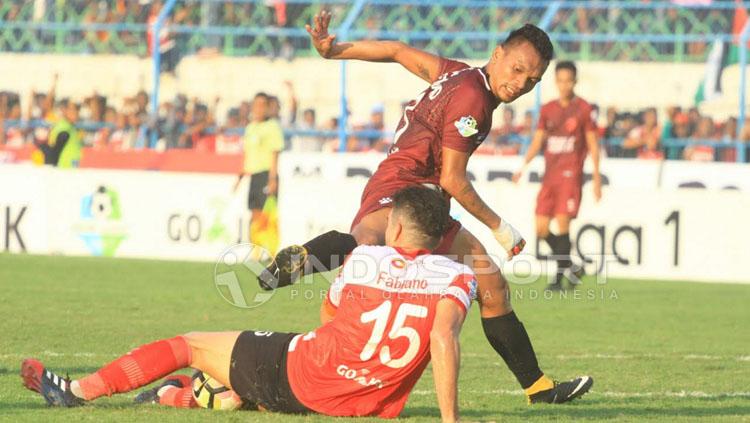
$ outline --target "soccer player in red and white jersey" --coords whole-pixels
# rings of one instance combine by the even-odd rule
[[[261,285],[267,289],[290,285],[302,273],[334,269],[358,245],[382,245],[394,193],[407,186],[422,185],[433,187],[447,198],[453,198],[488,228],[510,257],[520,253],[525,243],[519,232],[497,214],[476,192],[466,172],[468,160],[490,131],[493,110],[501,103],[509,103],[528,92],[539,82],[553,55],[552,44],[544,31],[530,24],[513,31],[494,50],[487,64],[482,67],[474,67],[419,50],[397,41],[350,41],[336,44],[335,36],[328,32],[331,15],[325,11],[315,15],[313,26],[306,26],[313,44],[322,57],[330,59],[355,59],[373,62],[396,62],[430,85],[406,107],[387,157],[379,166],[364,189],[359,210],[352,223],[350,233],[331,231],[315,238],[300,246],[291,246],[280,251],[261,279]],[[565,402],[575,397],[564,394],[589,389],[590,377],[557,384],[542,372],[525,328],[512,309],[507,282],[478,239],[456,221],[452,221],[435,253],[444,254],[471,265],[477,276],[483,329],[490,344],[506,363],[526,393],[529,402]]]
[[[194,367],[234,390],[246,404],[254,404],[265,410],[293,413],[315,412],[333,416],[375,416],[390,418],[400,415],[412,389],[432,357],[434,379],[441,416],[444,422],[455,422],[459,418],[457,385],[460,360],[459,333],[469,307],[476,297],[477,283],[471,270],[466,266],[428,252],[437,246],[446,227],[450,224],[448,202],[434,190],[415,185],[394,194],[386,230],[386,246],[360,246],[353,251],[330,290],[321,310],[322,326],[305,334],[251,331],[235,332],[191,333],[144,345],[119,358],[92,374],[74,381],[61,378],[30,358],[23,362],[21,374],[27,387],[41,393],[49,405],[73,407],[100,397],[129,391],[185,367]]]
[[[591,156],[593,167],[593,189],[595,201],[599,201],[601,197],[601,179],[599,171],[599,149],[594,119],[591,105],[575,94],[574,90],[577,80],[577,70],[574,63],[569,61],[560,61],[555,68],[556,85],[559,91],[559,98],[543,105],[541,109],[538,125],[526,154],[523,166],[513,177],[514,183],[519,181],[525,168],[544,146],[545,171],[541,188],[537,198],[536,213],[536,231],[537,237],[546,241],[557,261],[557,269],[554,281],[549,284],[547,288],[553,290],[561,289],[564,275],[572,266],[571,258],[570,223],[578,215],[584,179],[583,167],[587,153]],[[557,222],[558,234],[552,234],[549,227],[552,217]],[[581,269],[571,274],[578,276]]]

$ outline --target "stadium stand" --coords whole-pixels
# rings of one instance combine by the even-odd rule
[[[731,47],[748,14],[735,2],[643,2],[560,2],[559,8],[550,9],[550,2],[534,1],[460,2],[445,0],[426,5],[408,1],[382,0],[370,2],[357,14],[347,35],[352,38],[395,38],[446,56],[469,60],[486,58],[498,39],[510,29],[526,21],[547,21],[558,58],[590,62],[646,62],[700,64],[707,60],[713,43],[721,42]],[[150,114],[147,91],[118,94],[91,92],[70,100],[82,103],[78,127],[84,131],[84,156],[94,151],[126,151],[150,148],[161,150],[184,149],[221,154],[237,154],[249,107],[247,101],[217,104],[214,98],[188,98],[183,94],[159,102],[159,117]],[[164,71],[180,79],[178,61],[192,55],[253,56],[291,60],[315,56],[303,26],[323,4],[301,0],[249,1],[178,1],[159,37]],[[147,55],[153,36],[151,26],[162,7],[161,1],[105,0],[82,0],[68,1],[24,0],[0,5],[0,46],[5,52],[54,54]],[[657,155],[623,145],[643,123],[644,111],[654,105],[645,100],[638,107],[605,105],[599,120],[608,156],[724,161],[748,160],[746,142],[750,141],[750,126],[729,115],[717,116],[686,103],[657,109],[660,138]],[[282,95],[281,116],[291,147],[319,151],[382,151],[393,125],[383,125],[382,112],[366,114],[379,103],[350,113],[368,118],[346,126],[347,142],[337,141],[338,117],[299,109],[295,96]],[[29,144],[45,144],[47,133],[60,116],[59,108],[68,102],[53,90],[44,93],[7,90],[0,92],[0,145],[6,152],[3,161],[16,161],[28,156]],[[514,155],[525,148],[533,123],[533,110],[506,108],[507,119],[496,119],[496,128],[479,153]],[[352,2],[334,1],[325,3],[332,11],[336,28],[352,9]],[[270,88],[273,94],[286,94],[282,87]],[[151,134],[158,134],[154,143]]]

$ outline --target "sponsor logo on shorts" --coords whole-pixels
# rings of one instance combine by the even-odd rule
[[[359,370],[352,369],[347,366],[342,364],[337,367],[337,374],[343,377],[348,380],[351,380],[365,387],[375,386],[379,389],[384,387],[383,382],[379,379],[372,377],[366,376],[371,372],[367,369],[363,369]]]

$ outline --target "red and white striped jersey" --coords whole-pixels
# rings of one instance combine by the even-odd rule
[[[382,246],[359,246],[350,254],[328,293],[326,301],[338,310],[333,320],[314,331],[294,338],[290,344],[287,369],[291,388],[299,401],[312,410],[329,415],[395,417],[402,411],[411,390],[420,377],[430,358],[429,340],[438,301],[444,297],[454,301],[466,312],[476,295],[477,286],[473,272],[466,266],[444,257],[421,251],[411,254],[401,249]]]

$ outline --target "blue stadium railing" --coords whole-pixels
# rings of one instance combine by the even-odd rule
[[[682,153],[686,147],[707,146],[715,149],[714,161],[725,161],[722,152],[730,150],[735,152],[736,162],[745,163],[750,162],[750,143],[738,141],[727,142],[723,141],[669,138],[662,140],[660,150],[668,160],[679,160],[683,158]],[[308,130],[289,128],[285,128],[283,134],[287,137],[303,136],[307,137],[336,138],[340,135],[338,130]],[[635,150],[631,156],[626,156],[621,148],[624,140],[618,137],[602,139],[601,145],[609,157],[635,157]],[[386,131],[364,130],[347,130],[347,136],[362,139],[391,139],[394,132]],[[17,128],[24,129],[47,128],[51,126],[48,122],[41,120],[26,121],[16,120],[5,120],[5,128]],[[509,144],[518,145],[521,155],[530,142],[529,138],[516,135],[512,135],[506,140]],[[114,129],[114,125],[95,123],[82,123],[76,126],[84,132],[95,132],[106,127]],[[226,129],[221,132],[228,135],[244,135],[244,129]],[[205,131],[210,134],[218,132],[219,128],[211,127]],[[149,126],[143,125],[138,131],[150,130]],[[156,146],[146,144],[144,148]]]

